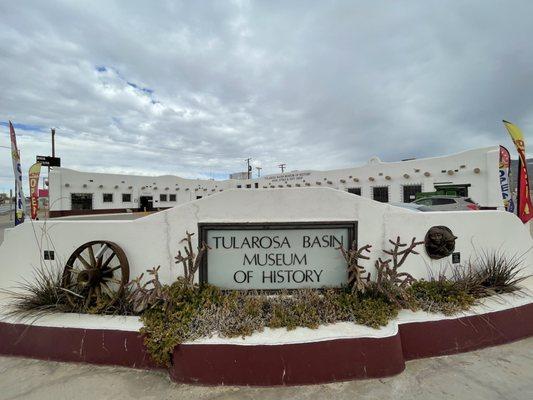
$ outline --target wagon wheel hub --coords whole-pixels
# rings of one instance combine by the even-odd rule
[[[101,270],[96,268],[91,269],[82,271],[78,274],[77,281],[78,285],[83,286],[87,286],[94,287],[99,286],[102,282],[103,274]]]

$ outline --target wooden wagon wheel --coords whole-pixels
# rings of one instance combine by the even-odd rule
[[[115,303],[123,293],[125,287],[129,281],[129,264],[123,249],[115,243],[107,241],[91,241],[77,248],[69,258],[64,269],[62,279],[63,287],[67,289],[67,296],[72,305],[79,303],[79,298],[70,292],[79,293],[84,299],[85,308],[95,304],[105,298],[108,305]]]

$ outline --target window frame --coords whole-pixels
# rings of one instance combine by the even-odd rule
[[[403,184],[402,187],[402,201],[405,203],[411,203],[415,201],[416,201],[416,197],[416,193],[421,193],[423,192],[423,188],[422,184],[412,183],[414,184]],[[414,195],[415,197],[414,199],[406,199],[406,193],[405,188],[412,188],[414,187],[419,187],[420,189],[420,191],[415,193]]]
[[[361,196],[362,194],[362,187],[348,187],[350,188],[346,188],[346,191],[351,194]]]
[[[372,199],[379,202],[384,203],[389,203],[390,201],[390,193],[389,186],[373,186],[372,189]],[[383,191],[381,190],[386,190],[386,199],[385,201],[376,198],[376,191]]]

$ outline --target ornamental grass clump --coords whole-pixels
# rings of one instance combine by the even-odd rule
[[[471,272],[478,281],[478,285],[484,289],[487,295],[509,293],[515,291],[520,290],[520,283],[530,276],[523,274],[524,255],[508,255],[501,251],[482,251],[474,260],[469,262],[468,267]]]
[[[11,300],[10,307],[7,312],[8,315],[23,319],[28,318],[37,319],[44,315],[52,313],[80,313],[114,315],[133,315],[132,303],[128,300],[129,292],[125,291],[123,295],[115,298],[103,293],[99,301],[89,306],[81,291],[75,286],[66,289],[63,284],[63,271],[56,266],[48,267],[43,265],[34,269],[34,275],[32,281],[26,280],[19,283],[11,290],[2,290]]]
[[[30,281],[26,280],[20,283],[12,290],[3,290],[2,292],[10,297],[11,301],[11,307],[9,311],[11,315],[23,318],[29,316],[37,318],[42,315],[54,312],[74,312],[73,308],[67,298],[66,292],[62,287],[62,272],[58,269],[41,266],[34,269],[34,279]]]

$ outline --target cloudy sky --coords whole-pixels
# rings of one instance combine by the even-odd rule
[[[533,146],[533,1],[213,1],[76,1],[0,1],[0,146],[9,146],[7,120],[15,121],[25,171],[35,159],[35,155],[50,154],[50,127],[57,127],[56,149],[65,167],[90,171],[224,178],[230,172],[242,170],[245,158],[252,157],[268,173],[276,173],[279,162],[287,163],[289,169],[328,169],[359,165],[375,154],[386,161],[445,154],[485,145],[510,144],[500,120],[504,118],[520,124]],[[0,190],[10,189],[13,179],[9,149],[0,147]]]

